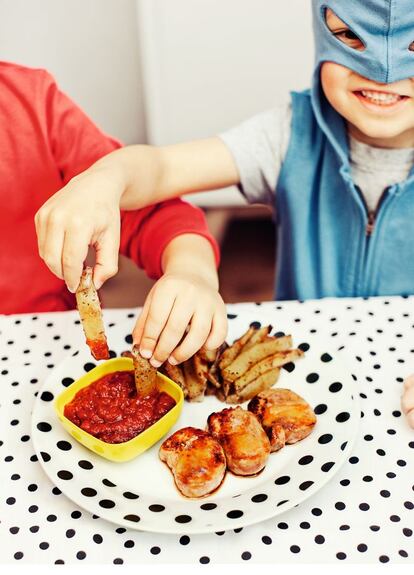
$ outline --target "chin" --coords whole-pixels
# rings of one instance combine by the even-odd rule
[[[387,123],[383,121],[379,122],[366,122],[354,123],[355,127],[363,134],[369,138],[374,139],[386,140],[387,139],[393,139],[399,136],[404,132],[410,129],[410,127],[403,128],[399,126],[393,125],[387,125]]]

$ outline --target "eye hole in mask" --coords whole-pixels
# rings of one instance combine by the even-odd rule
[[[326,6],[324,16],[326,25],[331,33],[341,42],[351,48],[360,51],[365,50],[365,45],[361,39],[350,29],[348,25],[344,22],[328,7]],[[414,41],[412,45],[414,50]]]

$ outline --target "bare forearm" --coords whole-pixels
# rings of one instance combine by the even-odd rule
[[[115,190],[119,190],[121,209],[134,209],[169,199],[181,195],[190,193],[210,190],[237,184],[239,180],[238,172],[230,153],[219,137],[187,143],[162,147],[143,146],[139,145],[126,147],[116,151],[103,158],[90,168],[91,172],[106,174]]]

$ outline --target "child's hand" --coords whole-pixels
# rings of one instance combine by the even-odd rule
[[[204,346],[208,349],[215,349],[223,343],[227,332],[227,319],[225,305],[216,288],[203,278],[189,272],[166,274],[154,285],[147,298],[140,316],[133,332],[133,342],[139,344],[141,355],[147,359],[151,358],[151,364],[158,368],[166,359],[175,364],[183,362]]]
[[[401,401],[402,409],[407,418],[409,425],[414,429],[414,374],[405,379],[404,384],[403,393]]]
[[[35,221],[40,256],[54,274],[65,281],[69,290],[73,293],[78,287],[84,263],[90,246],[94,247],[96,254],[96,261],[94,269],[94,283],[97,289],[108,279],[117,273],[119,245],[120,241],[120,195],[122,187],[113,174],[96,169],[92,169],[74,178],[63,188],[49,199],[36,214]]]

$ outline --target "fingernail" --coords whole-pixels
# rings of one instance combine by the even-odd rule
[[[177,365],[178,362],[177,361],[174,357],[170,356],[168,359],[168,362],[172,365]]]
[[[140,350],[140,354],[143,358],[148,359],[150,359],[152,356],[152,351],[144,349],[142,350]]]
[[[155,368],[157,368],[161,366],[162,362],[159,361],[153,358],[150,361],[151,365]]]

